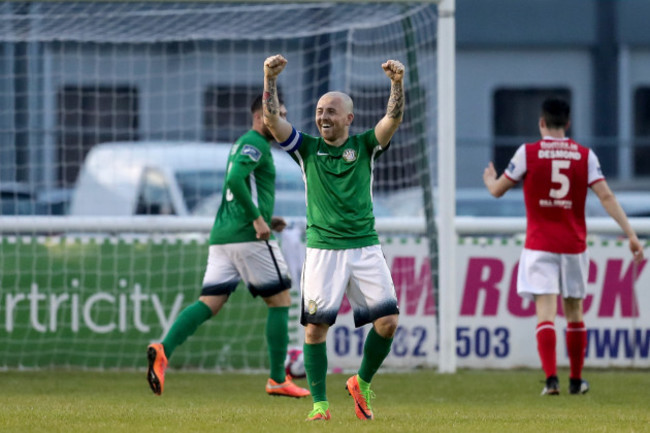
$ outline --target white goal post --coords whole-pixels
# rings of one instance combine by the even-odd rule
[[[455,373],[456,369],[455,335],[456,329],[456,313],[457,309],[455,271],[455,252],[457,235],[454,222],[456,211],[455,198],[456,168],[456,131],[455,66],[456,42],[455,33],[455,0],[444,0],[439,4],[438,15],[438,118],[438,180],[439,198],[438,211],[440,221],[438,225],[438,250],[442,253],[438,255],[439,284],[440,289],[439,302],[439,357],[438,370],[442,373]]]

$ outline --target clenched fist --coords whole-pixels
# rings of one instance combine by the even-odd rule
[[[282,55],[278,54],[267,58],[264,62],[264,73],[266,78],[275,78],[280,74],[287,64],[287,61]]]
[[[403,79],[405,69],[403,64],[396,60],[387,60],[382,66],[387,76],[393,81],[402,81]]]

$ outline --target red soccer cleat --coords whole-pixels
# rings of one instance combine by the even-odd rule
[[[375,397],[374,393],[370,390],[364,393],[360,389],[356,374],[347,380],[346,385],[347,392],[355,399],[355,412],[358,418],[362,420],[373,420],[374,417],[370,403],[370,399]]]
[[[286,376],[284,383],[278,383],[269,377],[266,386],[266,391],[269,395],[278,396],[282,396],[298,398],[309,396],[310,394],[309,390],[300,387],[294,384],[290,376]]]
[[[154,394],[161,395],[164,389],[165,371],[168,365],[168,361],[164,352],[163,344],[159,343],[153,343],[148,346],[147,351],[148,366],[147,377],[148,382]]]

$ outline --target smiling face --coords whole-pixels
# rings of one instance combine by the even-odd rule
[[[339,145],[347,140],[349,133],[349,128],[354,117],[352,112],[353,108],[352,101],[348,95],[340,92],[329,92],[322,96],[318,102],[316,109],[315,121],[321,135],[326,142],[331,145]]]

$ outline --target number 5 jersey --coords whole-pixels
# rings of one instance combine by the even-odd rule
[[[506,177],[515,182],[523,181],[523,187],[527,218],[527,224],[525,248],[563,254],[577,254],[586,251],[585,203],[588,187],[604,179],[598,159],[593,151],[568,138],[544,137],[541,141],[521,145],[515,153],[504,173]]]

